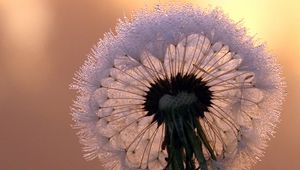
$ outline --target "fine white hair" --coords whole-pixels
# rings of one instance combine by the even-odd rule
[[[116,126],[109,125],[107,120],[100,117],[109,117],[116,110],[111,103],[120,104],[120,100],[111,100],[116,97],[133,97],[131,94],[107,90],[101,87],[121,88],[130,93],[135,93],[135,97],[143,98],[146,87],[140,87],[139,82],[148,82],[141,77],[124,78],[124,74],[120,75],[122,71],[129,74],[130,70],[144,65],[147,71],[145,56],[150,56],[154,62],[165,64],[168,53],[175,46],[179,51],[190,49],[194,52],[201,48],[195,43],[195,39],[201,39],[208,48],[208,52],[199,52],[203,55],[210,55],[226,47],[227,51],[233,57],[226,60],[226,68],[221,67],[216,70],[232,70],[231,75],[243,73],[244,77],[235,76],[227,81],[225,76],[210,82],[212,90],[221,90],[213,86],[222,80],[227,82],[226,88],[233,83],[239,82],[251,84],[251,88],[245,88],[245,85],[238,85],[237,91],[220,94],[229,102],[225,104],[216,99],[215,103],[227,113],[234,125],[238,127],[235,135],[221,135],[226,147],[220,145],[223,155],[219,155],[217,161],[206,157],[209,162],[209,168],[216,169],[248,169],[263,156],[268,141],[273,134],[278,122],[284,97],[284,84],[280,67],[277,63],[275,57],[268,53],[263,44],[259,44],[246,34],[246,29],[239,24],[232,21],[219,9],[209,10],[203,10],[188,4],[170,4],[168,5],[160,5],[153,9],[144,9],[133,14],[131,19],[120,20],[116,28],[116,34],[110,33],[105,34],[104,38],[98,42],[79,71],[75,74],[74,81],[71,87],[77,90],[79,94],[72,109],[72,115],[75,123],[74,127],[79,129],[78,134],[87,159],[99,158],[107,168],[118,169],[160,169],[159,162],[151,162],[151,156],[147,162],[147,166],[135,166],[130,163],[126,148],[127,140],[132,140],[138,132],[151,123],[151,118],[138,120],[144,125],[136,125],[130,128],[132,132],[127,132],[128,139],[124,138],[121,134],[116,138],[112,140],[108,137],[112,134],[120,133],[135,117],[131,116],[125,117]],[[219,72],[206,73],[206,65],[201,72],[211,78],[218,77]],[[224,132],[231,128],[219,121],[218,128],[224,128]],[[152,144],[154,147],[159,144],[159,140],[154,137]],[[191,58],[186,58],[190,65],[196,65]],[[221,111],[217,108],[210,108],[211,113]],[[159,126],[155,125],[148,131],[154,131]],[[122,81],[124,87],[113,84]],[[134,91],[131,86],[136,86],[139,90]],[[220,62],[214,58],[208,61]],[[124,113],[129,115],[129,111],[125,109]],[[143,115],[142,110],[136,117]],[[129,99],[126,104],[133,104]],[[154,79],[149,73],[149,79]]]

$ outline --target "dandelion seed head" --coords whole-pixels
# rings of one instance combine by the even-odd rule
[[[116,29],[116,34],[108,33],[93,49],[87,60],[75,76],[72,88],[80,92],[71,111],[75,123],[74,127],[79,129],[78,135],[86,153],[85,158],[90,159],[99,158],[107,168],[116,169],[164,169],[168,164],[168,159],[173,159],[170,154],[170,146],[177,148],[183,148],[184,154],[187,158],[191,158],[191,162],[182,164],[184,167],[193,166],[201,168],[203,160],[209,169],[248,169],[263,156],[268,141],[273,134],[279,119],[280,111],[283,100],[283,89],[284,85],[281,75],[281,70],[274,57],[268,53],[263,45],[257,45],[252,38],[246,35],[245,29],[228,18],[220,9],[210,10],[201,10],[187,4],[175,5],[158,5],[154,10],[146,9],[134,14],[132,20],[125,19],[120,21]],[[195,137],[200,137],[203,144],[187,147],[182,135],[189,141]],[[188,129],[191,123],[191,130],[198,134],[188,137],[190,133],[180,129]],[[196,151],[199,147],[204,158],[200,158]],[[183,122],[182,127],[178,127],[179,122]],[[192,155],[187,154],[192,147]]]

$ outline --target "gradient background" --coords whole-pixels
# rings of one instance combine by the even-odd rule
[[[91,48],[104,33],[114,28],[117,20],[125,15],[129,16],[130,11],[159,2],[157,0],[49,0],[0,0],[0,132],[0,170],[79,170],[83,169],[94,170],[101,170],[101,166],[98,160],[87,162],[82,157],[81,149],[74,131],[70,126],[72,122],[69,109],[76,92],[68,90],[68,86],[72,81],[73,74],[82,64]],[[266,155],[253,169],[258,170],[300,170],[300,89],[300,0],[213,0],[209,1],[201,0],[191,1],[202,7],[212,7],[219,6],[235,21],[243,20],[244,25],[249,28],[250,35],[256,35],[257,39],[268,44],[269,50],[278,57],[278,61],[283,65],[283,69],[288,85],[288,96],[285,104],[276,136],[270,143]]]

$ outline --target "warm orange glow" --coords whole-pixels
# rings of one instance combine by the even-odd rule
[[[208,3],[213,7],[219,7],[223,9],[233,20],[238,21],[242,20],[243,25],[246,27],[250,35],[255,35],[259,40],[264,41],[271,45],[271,48],[274,49],[279,47],[283,47],[282,40],[290,36],[290,42],[295,42],[291,45],[295,46],[299,45],[300,39],[300,34],[298,30],[300,29],[300,16],[297,11],[300,6],[300,1],[292,1],[276,0],[278,1],[266,0],[263,1],[259,0],[246,1],[232,0],[212,0]],[[196,2],[201,6],[202,2],[195,0],[193,1]]]
[[[46,3],[36,0],[29,0],[27,1],[6,1],[2,2],[2,15],[3,19],[1,24],[4,32],[3,36],[1,38],[8,48],[3,49],[8,57],[5,57],[2,64],[7,68],[11,78],[16,82],[23,83],[23,88],[31,89],[38,80],[43,79],[42,75],[36,71],[49,66],[49,58],[47,58],[45,53],[46,45],[51,27],[51,17],[49,12],[49,8]],[[33,75],[36,79],[30,79]]]
[[[300,135],[299,131],[300,127],[299,103],[300,93],[300,0],[187,0],[84,0],[80,1],[74,0],[0,0],[0,87],[1,91],[0,100],[0,111],[1,115],[0,130],[1,137],[0,142],[0,169],[70,169],[74,170],[87,169],[98,169],[99,162],[85,162],[81,156],[78,141],[70,127],[69,105],[72,99],[72,94],[68,88],[74,72],[82,63],[90,49],[104,33],[114,28],[118,18],[129,16],[132,10],[137,10],[147,5],[151,7],[158,2],[190,2],[201,7],[210,8],[219,7],[236,22],[242,20],[242,24],[248,28],[249,34],[255,36],[258,42],[266,42],[269,51],[276,57],[283,66],[284,75],[288,85],[287,89],[288,95],[283,112],[281,122],[275,139],[271,141],[265,157],[254,169],[258,170],[271,169],[278,169],[297,170],[300,166]]]
[[[49,32],[49,26],[51,20],[48,9],[47,4],[34,0],[27,1],[4,1],[3,10],[3,21],[4,29],[6,33],[5,36],[12,41],[20,46],[30,47],[43,46],[40,44],[44,43],[46,37]]]

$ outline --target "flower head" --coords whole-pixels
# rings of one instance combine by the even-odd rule
[[[104,39],[100,41],[75,77],[75,83],[71,86],[79,91],[79,95],[74,105],[73,116],[75,127],[80,129],[78,134],[86,152],[85,157],[91,159],[98,157],[106,167],[115,169],[249,169],[263,154],[267,142],[274,131],[279,116],[283,98],[283,86],[280,69],[274,58],[267,53],[263,45],[255,45],[252,39],[246,35],[245,29],[232,22],[219,10],[203,11],[188,5],[171,5],[157,8],[153,11],[149,10],[138,12],[130,21],[126,19],[120,22],[116,30],[117,34],[107,33]]]

